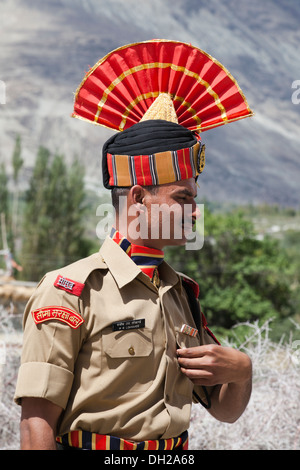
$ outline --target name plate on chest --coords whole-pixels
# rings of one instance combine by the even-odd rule
[[[145,319],[136,319],[132,320],[129,320],[116,322],[112,323],[112,327],[113,331],[127,330],[143,328],[145,327]]]

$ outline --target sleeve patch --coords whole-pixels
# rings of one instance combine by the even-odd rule
[[[55,306],[50,306],[46,307],[40,308],[31,312],[35,323],[39,324],[46,321],[53,320],[57,320],[62,322],[68,324],[71,328],[76,329],[84,322],[84,319],[76,312],[70,309],[65,307]]]
[[[54,283],[54,286],[79,297],[80,296],[85,285],[85,284],[80,283],[64,277],[62,275],[58,275]]]

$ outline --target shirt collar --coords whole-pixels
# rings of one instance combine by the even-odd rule
[[[141,274],[140,268],[135,264],[121,247],[117,244],[108,236],[104,241],[100,249],[100,253],[102,256],[108,268],[115,280],[119,288],[121,288],[127,284],[132,281]]]
[[[136,265],[124,250],[108,236],[104,241],[100,249],[100,253],[109,270],[114,278],[119,288],[123,287],[131,282],[136,278],[138,278],[150,287],[156,290],[149,278],[142,273],[138,265]],[[167,290],[172,287],[175,287],[181,289],[181,284],[180,277],[165,260],[159,266],[161,283],[161,287]]]
[[[162,250],[151,248],[146,246],[142,246],[131,243],[124,237],[120,233],[120,232],[113,228],[110,235],[113,240],[122,248],[148,277],[152,280],[155,271],[158,273],[157,267],[163,262],[164,258],[164,253]]]

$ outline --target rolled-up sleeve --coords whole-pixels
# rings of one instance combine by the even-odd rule
[[[74,312],[77,316],[80,315],[80,298],[57,289],[53,285],[53,278],[49,275],[38,287],[26,307],[24,315],[24,321],[23,346],[14,399],[17,404],[21,404],[21,398],[26,397],[45,398],[63,408],[66,407],[73,382],[75,362],[83,340],[85,327],[84,321],[76,328],[59,318],[51,318],[40,323],[35,322],[32,313],[38,309],[56,309],[59,313],[59,309],[68,309],[68,312]]]
[[[20,365],[15,395],[15,403],[21,404],[21,397],[35,397],[47,399],[59,406],[65,409],[73,382],[73,373],[68,370],[53,364],[36,362],[29,362]]]

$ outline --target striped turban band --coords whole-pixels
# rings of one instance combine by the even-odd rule
[[[191,131],[176,123],[163,120],[155,119],[140,122],[125,130],[112,136],[103,146],[103,158],[102,163],[103,183],[106,188],[111,189],[115,187],[130,187],[137,184],[143,186],[154,186],[197,177],[203,170],[205,163],[205,147],[202,143],[197,133]]]

